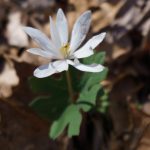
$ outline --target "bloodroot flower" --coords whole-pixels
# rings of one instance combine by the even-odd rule
[[[34,72],[34,76],[38,77],[39,78],[43,78],[51,75],[55,73],[61,72],[65,70],[68,70],[69,66],[69,64],[82,71],[93,72],[101,72],[104,68],[102,65],[98,64],[85,65],[80,63],[78,59],[87,57],[93,55],[94,53],[93,49],[100,43],[101,43],[104,38],[106,33],[102,33],[98,35],[94,36],[89,40],[81,47],[80,46],[84,40],[86,36],[90,26],[91,20],[91,11],[87,11],[82,14],[77,20],[74,25],[72,33],[70,42],[69,43],[68,34],[68,25],[67,20],[62,10],[63,9],[59,9],[57,13],[56,20],[56,25],[53,21],[51,17],[50,18],[50,26],[51,40],[39,30],[29,27],[25,27],[23,28],[26,33],[41,47],[39,48],[33,48],[26,50],[29,52],[33,54],[42,56],[46,58],[55,61],[52,61],[48,64],[43,65],[37,68]]]

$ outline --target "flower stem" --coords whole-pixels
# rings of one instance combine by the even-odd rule
[[[67,72],[66,70],[66,75],[68,87],[68,91],[70,96],[71,102],[75,103],[74,102],[74,95],[73,91],[71,78],[69,70]]]

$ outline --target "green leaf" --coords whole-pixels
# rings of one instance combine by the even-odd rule
[[[100,89],[100,84],[95,84],[97,85],[93,85],[89,90],[86,90],[82,91],[79,97],[78,102],[86,100],[86,102],[88,102],[94,105],[95,105],[95,102],[98,90]]]
[[[30,107],[40,116],[44,118],[52,121],[58,118],[67,106],[68,106],[69,98],[68,90],[65,72],[64,72],[60,74],[57,74],[54,76],[38,79],[40,78],[31,77],[29,80],[30,86],[33,92],[44,95],[36,98],[30,103]],[[77,73],[79,73],[74,70],[76,69],[70,68],[70,72],[71,74],[73,87],[75,91],[77,91],[79,83],[79,81],[77,78]]]
[[[85,64],[89,64],[94,63],[103,64],[104,62],[106,53],[104,52],[98,52],[93,55],[89,57],[84,59],[83,61]]]
[[[45,93],[50,92],[54,92],[58,91],[67,90],[66,83],[67,82],[65,77],[63,74],[61,77],[57,79],[55,78],[50,77],[44,78],[40,78],[40,79],[35,77],[31,77],[29,80],[30,85],[32,90],[35,92],[43,92]]]
[[[97,96],[98,92],[102,87],[100,84],[101,81],[105,79],[108,71],[106,67],[102,72],[96,73],[85,73],[82,78],[81,81],[80,85],[81,91],[78,99],[77,102],[79,104],[80,108],[84,110],[84,111],[88,111],[95,105],[96,105]],[[100,52],[88,58],[84,59],[84,63],[91,64],[91,63],[95,63],[99,64],[104,63],[105,54],[104,52]]]
[[[50,120],[48,121],[56,120],[62,113],[67,106],[68,104],[68,97],[67,97],[63,95],[62,96],[60,92],[59,94],[55,95],[46,97],[47,96],[42,96],[37,98],[30,103],[30,106],[37,114],[45,119]]]
[[[84,74],[80,83],[80,88],[81,88],[85,86],[86,85],[84,84],[89,85],[85,83],[88,82],[93,83],[93,85],[97,83],[98,82],[100,82],[105,79],[108,71],[106,67],[102,72],[98,73],[91,73],[87,72]],[[84,59],[83,62],[86,64],[93,64],[91,63],[103,64],[104,62],[105,56],[105,52],[98,52],[100,53],[96,53],[90,57]]]
[[[102,113],[106,113],[108,109],[109,105],[108,92],[106,90],[102,89],[101,89],[98,94],[98,98],[99,97],[97,101],[97,110],[101,112]]]
[[[69,99],[68,92],[66,84],[66,79],[64,75],[57,79],[51,78],[49,78],[51,77],[39,79],[34,77],[30,78],[29,83],[30,81],[31,86],[33,91],[36,92],[41,93],[39,92],[47,93],[48,96],[42,96],[38,97],[30,103],[31,108],[40,116],[51,121],[57,119],[61,114],[67,106],[68,104]]]
[[[52,139],[56,139],[64,130],[67,127],[68,136],[70,137],[72,136],[79,135],[80,127],[81,122],[82,118],[80,111],[78,106],[74,104],[70,104],[72,105],[69,105],[58,120],[54,121],[54,122],[51,127],[50,132],[50,136]]]
[[[100,82],[106,78],[107,73],[107,69],[104,69],[102,72],[93,74],[92,73],[88,74],[88,78],[86,75],[87,74],[86,72],[84,77],[83,75],[83,79],[84,81],[86,77],[86,82],[83,83],[85,84],[81,91],[78,99],[77,102],[84,101],[89,102],[95,105],[96,99],[97,94],[101,87]]]
[[[96,105],[97,95],[98,91],[100,90],[101,86],[100,84],[96,84],[95,86],[94,84],[90,90],[83,90],[80,94],[78,99],[77,104],[79,104],[79,106],[82,110],[86,112],[90,110],[90,109]]]

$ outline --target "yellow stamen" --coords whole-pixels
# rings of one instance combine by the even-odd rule
[[[60,50],[61,50],[62,54],[66,57],[68,56],[69,52],[70,45],[68,44],[64,44],[66,45],[62,46]]]

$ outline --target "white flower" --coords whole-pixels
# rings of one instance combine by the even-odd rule
[[[67,20],[62,10],[63,9],[59,9],[57,13],[56,21],[56,25],[53,21],[50,16],[50,26],[51,40],[39,30],[29,27],[24,27],[24,31],[42,48],[32,48],[27,50],[27,51],[36,55],[39,55],[49,59],[55,60],[55,61],[48,63],[50,64],[43,65],[38,68],[34,71],[34,76],[38,77],[39,78],[43,78],[51,75],[55,73],[61,72],[65,70],[68,70],[69,64],[82,71],[93,72],[101,72],[104,68],[102,65],[98,64],[85,65],[80,63],[78,59],[87,57],[93,55],[94,53],[93,49],[100,43],[101,43],[104,38],[106,33],[102,33],[93,37],[86,43],[81,48],[80,46],[81,44],[84,40],[86,36],[90,26],[91,20],[91,11],[87,11],[80,16],[75,23],[73,29],[70,42],[68,42],[68,27]]]

